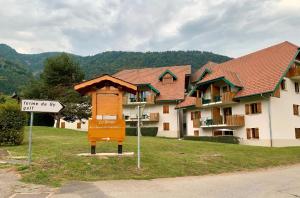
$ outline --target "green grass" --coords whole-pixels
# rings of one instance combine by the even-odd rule
[[[75,154],[89,152],[89,146],[86,133],[71,130],[42,127],[34,127],[33,134],[33,163],[31,167],[25,166],[18,166],[17,170],[22,174],[22,181],[57,186],[66,181],[75,180],[89,181],[115,179],[146,179],[164,177],[186,176],[212,174],[245,170],[300,163],[300,147],[280,148],[269,148],[238,145],[195,141],[191,141],[152,137],[142,137],[141,142],[141,154],[142,152],[141,164],[142,168],[139,171],[136,167],[136,156],[132,157],[111,157],[107,158],[85,157],[80,157]],[[27,155],[28,144],[26,135],[24,144],[20,146],[3,147],[8,150],[15,156]],[[116,152],[117,148],[117,144],[112,142],[103,142],[97,144],[97,152]],[[124,146],[124,151],[132,152],[136,152],[136,148],[137,137],[127,137]]]

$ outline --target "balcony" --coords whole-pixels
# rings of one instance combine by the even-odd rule
[[[150,94],[145,97],[144,97],[139,100],[135,97],[133,98],[126,96],[123,97],[123,105],[133,105],[142,104],[140,103],[150,105],[155,104],[155,96],[154,94]]]
[[[202,118],[200,121],[201,128],[210,128],[227,127],[241,127],[245,125],[245,120],[243,115],[229,115],[231,116],[226,116],[226,119],[224,120],[223,116],[212,118]]]
[[[144,122],[159,122],[159,113],[150,113],[148,114],[143,114],[141,117],[141,121]],[[125,115],[124,118],[125,116],[125,121],[128,122],[137,122],[137,115]]]
[[[224,93],[223,93],[219,96],[214,96],[213,99],[199,98],[196,99],[196,107],[201,107],[203,108],[217,106],[221,106],[227,104],[232,104],[236,102],[233,99],[235,95],[235,93],[231,92],[226,92]]]
[[[287,77],[291,78],[293,80],[300,80],[300,63],[298,64],[296,64],[295,67],[292,67],[287,74]]]

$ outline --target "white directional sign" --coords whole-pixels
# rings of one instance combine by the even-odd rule
[[[24,99],[21,103],[21,110],[27,112],[41,112],[58,113],[62,108],[63,110],[63,106],[60,102],[56,101],[38,100],[31,100]]]

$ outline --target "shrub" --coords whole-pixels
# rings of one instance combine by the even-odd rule
[[[157,136],[158,131],[158,127],[142,127],[141,130],[141,135],[144,136],[150,136],[154,137]],[[137,136],[137,128],[135,127],[127,127],[126,130],[126,135],[129,136]]]
[[[24,127],[26,123],[26,115],[25,113],[20,111],[20,108],[18,104],[9,104],[5,103],[7,104],[1,104],[0,107],[0,145],[7,144],[15,145],[19,145],[23,142],[24,136]]]
[[[185,136],[184,139],[187,140],[205,141],[212,142],[224,143],[239,144],[240,140],[240,138],[235,136]]]

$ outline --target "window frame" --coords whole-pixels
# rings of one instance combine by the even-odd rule
[[[299,94],[300,90],[299,87],[299,83],[297,82],[294,83],[295,87],[295,93],[298,94]]]
[[[283,79],[282,80],[280,84],[281,90],[285,90],[286,91],[287,90],[286,81],[287,80]]]
[[[169,114],[170,110],[169,112],[169,105],[163,105],[163,114]]]
[[[168,122],[164,122],[163,125],[163,130],[166,131],[170,131],[170,123]]]

